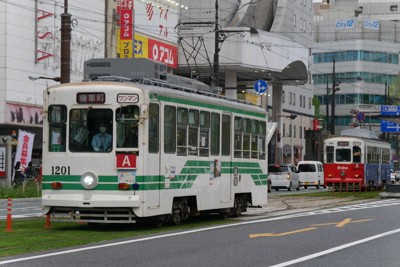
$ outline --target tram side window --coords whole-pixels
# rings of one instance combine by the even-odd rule
[[[234,122],[234,157],[237,158],[241,158],[242,156],[242,144],[243,126],[243,118],[239,117],[235,117]]]
[[[390,164],[390,149],[384,148],[382,150],[382,164]]]
[[[139,107],[134,105],[129,105],[116,109],[117,134],[117,147],[120,148],[122,147],[127,148],[138,148],[138,142],[139,138],[138,133],[138,121],[139,123],[138,117],[140,113]]]
[[[336,162],[350,162],[351,160],[351,151],[350,149],[346,149],[342,148],[340,149],[336,149]]]
[[[220,149],[220,115],[217,113],[212,113],[211,116],[211,155],[219,155]]]
[[[376,147],[368,147],[367,156],[367,163],[378,163],[378,154],[377,156],[378,152],[378,148]]]
[[[332,146],[327,146],[326,149],[326,163],[334,163],[334,147]]]
[[[381,148],[379,148],[377,147],[375,163],[380,164],[381,164],[381,155],[382,153]]]
[[[185,108],[178,108],[177,111],[177,155],[186,156],[187,154],[187,135],[188,115],[188,110]]]
[[[199,111],[190,109],[189,112],[188,122],[189,122],[189,136],[188,144],[189,142],[188,150],[188,154],[191,155],[198,155],[198,141],[199,121]]]
[[[50,152],[65,152],[66,148],[66,130],[67,110],[66,106],[62,105],[50,105],[48,111],[49,135],[49,143],[48,141],[49,146],[48,148]]]
[[[221,154],[225,156],[229,156],[231,152],[231,116],[229,115],[223,114],[222,117],[222,140],[221,144],[222,144]]]
[[[175,153],[176,151],[176,139],[177,141],[176,134],[176,108],[172,106],[165,106],[164,111],[164,152],[167,153]]]
[[[252,127],[251,144],[251,158],[258,158],[258,137],[259,131],[258,133],[259,127],[259,121],[257,120],[252,120]]]
[[[158,104],[150,103],[149,108],[149,137],[148,141],[149,145],[148,150],[149,148],[149,153],[158,153],[159,151],[159,106]]]
[[[353,149],[353,162],[356,163],[361,163],[361,148],[358,146],[354,146]]]
[[[250,137],[251,131],[251,119],[244,119],[243,124],[244,131],[243,136],[243,158],[250,158],[250,141],[251,135]]]
[[[265,159],[266,157],[266,122],[264,121],[260,121],[259,126],[259,136],[258,143],[259,155],[259,159]]]
[[[209,155],[209,141],[210,121],[210,112],[201,111],[200,114],[200,156],[203,156],[208,157]]]

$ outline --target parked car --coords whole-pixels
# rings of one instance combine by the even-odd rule
[[[324,182],[324,171],[322,162],[316,161],[300,161],[297,166],[297,169],[299,173],[299,178],[301,182],[301,186],[305,186],[304,187],[306,190],[308,186],[315,186],[318,190],[322,185],[325,189]]]
[[[277,165],[272,164],[268,166],[269,179],[271,186],[271,188],[277,190],[275,191],[279,191],[279,189],[286,189],[289,191],[291,191],[293,187],[297,190],[301,189],[300,188],[300,184],[299,175],[295,165],[291,164],[287,164]]]

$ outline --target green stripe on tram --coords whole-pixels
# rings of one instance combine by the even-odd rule
[[[164,183],[165,177],[162,175],[135,176],[135,182],[139,184],[139,191],[154,190],[186,189],[190,189],[199,175],[210,173],[210,161],[202,161],[189,160],[185,164],[180,173],[170,180],[170,188],[164,188]],[[234,172],[234,168],[237,167],[240,174],[250,174],[253,181],[256,186],[268,185],[268,174],[264,174],[259,164],[260,163],[248,162],[221,162],[221,174],[231,174]],[[43,190],[51,190],[51,182],[63,182],[63,190],[82,190],[84,189],[81,184],[81,175],[45,175],[43,178]],[[105,175],[103,176],[99,176],[99,184],[97,185],[96,190],[118,190],[118,176]]]
[[[162,101],[175,103],[188,105],[200,107],[207,108],[224,111],[240,114],[248,115],[262,118],[266,118],[266,114],[253,111],[246,110],[235,108],[229,107],[213,104],[199,102],[191,100],[175,98],[164,96],[157,96],[158,99]]]

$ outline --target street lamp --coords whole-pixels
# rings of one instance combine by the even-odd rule
[[[59,77],[50,77],[40,76],[36,77],[32,76],[29,76],[29,78],[31,81],[35,81],[39,79],[54,80],[52,81],[60,82],[61,80],[61,78]]]

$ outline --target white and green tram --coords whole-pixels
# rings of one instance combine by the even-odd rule
[[[46,89],[44,96],[44,106],[45,112],[43,128],[44,136],[43,159],[43,193],[42,200],[44,211],[54,221],[70,221],[96,223],[133,223],[143,218],[159,225],[168,222],[178,224],[192,216],[204,213],[219,213],[224,216],[238,216],[247,209],[248,205],[264,207],[267,203],[267,112],[258,106],[230,99],[211,93],[144,79],[139,82],[120,81],[94,81],[64,84]]]

